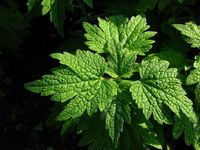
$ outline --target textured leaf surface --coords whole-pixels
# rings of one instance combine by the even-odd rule
[[[129,123],[131,122],[130,108],[129,107],[131,96],[130,92],[128,91],[130,86],[130,85],[127,84],[129,83],[121,82],[118,87],[118,91],[117,95],[113,98],[113,100],[111,104],[108,108],[108,110],[106,113],[106,128],[108,131],[113,143],[117,146],[120,135],[120,134],[123,130],[123,126],[124,122]]]
[[[109,111],[107,112],[106,119],[106,129],[110,130],[109,131],[109,134],[114,144],[117,146],[118,140],[120,136],[120,132],[124,131],[123,130],[123,125],[124,121],[119,111],[121,110],[120,106],[121,105],[116,103],[118,102],[114,101],[109,108]]]
[[[129,78],[133,73],[138,71],[138,64],[136,62],[136,55],[133,53],[126,50],[121,50],[116,48],[116,52],[108,58],[108,67],[106,71],[106,73],[115,78],[120,77]]]
[[[114,89],[110,82],[102,79],[101,75],[105,72],[106,64],[103,58],[97,54],[94,54],[90,52],[77,51],[76,56],[66,52],[64,54],[56,53],[51,56],[55,58],[61,61],[59,62],[65,65],[64,67],[58,68],[52,71],[54,75],[47,75],[43,76],[43,79],[34,81],[25,85],[25,87],[33,92],[40,93],[44,96],[52,95],[51,99],[55,101],[59,101],[63,102],[71,99],[71,100],[64,110],[57,118],[61,120],[66,120],[70,118],[76,118],[81,116],[86,109],[89,115],[96,112],[98,107],[102,111],[109,104],[114,93]]]
[[[105,20],[104,19],[98,18],[99,23],[99,27],[95,25],[92,25],[88,23],[84,23],[84,27],[87,33],[85,35],[88,41],[86,43],[89,47],[91,49],[100,53],[104,52],[108,52],[113,53],[115,47],[119,47],[122,49],[127,49],[136,53],[137,54],[143,54],[148,51],[152,47],[151,44],[155,41],[148,39],[155,35],[155,32],[150,31],[146,31],[149,27],[146,23],[146,19],[140,16],[132,17],[129,21],[127,18],[120,16],[113,16],[115,17],[110,17]]]
[[[155,32],[149,31],[145,31],[150,27],[146,23],[146,19],[139,16],[133,17],[129,20],[121,16],[110,17],[105,20],[99,18],[99,27],[95,25],[92,25],[88,23],[84,23],[84,27],[87,32],[85,35],[88,41],[86,43],[89,47],[91,49],[100,53],[107,52],[111,54],[108,59],[108,68],[106,72],[113,77],[130,77],[134,71],[137,71],[137,64],[135,61],[137,54],[142,55],[151,49],[151,44],[155,41],[148,39],[155,35]]]
[[[132,87],[129,89],[131,90],[133,99],[136,100],[138,107],[143,109],[144,114],[147,119],[153,114],[154,119],[161,123],[166,122],[164,123],[169,123],[169,118],[168,109],[166,109],[166,105],[167,106],[178,116],[180,115],[180,111],[182,111],[186,116],[190,117],[193,113],[192,102],[185,96],[185,92],[181,86],[181,82],[180,80],[176,78],[177,74],[177,70],[173,68],[168,69],[169,63],[166,61],[160,60],[156,58],[152,59],[145,60],[141,63],[141,67],[139,69],[141,80],[137,81],[134,81]]]
[[[172,25],[178,30],[182,32],[180,33],[185,36],[185,40],[190,44],[192,44],[191,46],[193,47],[200,48],[200,26],[198,26],[194,23],[192,22],[187,22],[185,25],[181,24],[176,24]]]

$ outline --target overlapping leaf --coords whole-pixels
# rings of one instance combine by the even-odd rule
[[[123,140],[121,142],[120,149],[123,149],[128,150],[133,148],[136,149],[144,150],[148,149],[148,146],[150,146],[154,147],[158,149],[162,149],[162,145],[159,138],[160,138],[152,129],[153,126],[152,125],[149,121],[146,120],[142,112],[138,110],[136,110],[132,116],[132,121],[130,125],[125,127],[122,136]]]
[[[196,116],[192,116],[194,117],[189,118],[187,117],[183,114],[181,114],[180,118],[176,118],[176,121],[173,128],[173,137],[176,139],[178,139],[184,131],[184,138],[187,145],[189,145],[193,144],[195,147],[195,145],[200,147],[200,144],[198,142],[200,139],[200,133],[199,135],[200,128],[198,124],[197,125],[197,120]],[[191,118],[192,118],[194,119],[192,120]]]
[[[97,54],[95,54],[88,52],[77,51],[76,56],[66,52],[63,54],[57,53],[52,55],[53,58],[60,60],[60,63],[68,67],[64,67],[58,68],[52,71],[54,75],[47,75],[43,76],[43,79],[32,82],[25,85],[25,87],[33,92],[40,93],[44,96],[52,95],[52,100],[59,101],[63,102],[71,99],[71,100],[62,113],[57,118],[61,120],[66,120],[70,118],[75,118],[81,116],[86,109],[89,115],[90,115],[97,111],[98,107],[102,112],[106,106],[111,102],[111,99],[114,94],[114,88],[109,81],[106,81],[101,78],[101,76],[104,72],[106,68],[106,64],[103,58]]]
[[[152,58],[154,59],[149,59],[145,60],[141,63],[141,67],[139,69],[141,80],[137,81],[134,81],[132,86],[130,90],[132,93],[133,98],[136,102],[139,108],[142,108],[144,114],[147,119],[153,114],[154,119],[161,123],[165,122],[166,123],[170,123],[168,109],[165,107],[168,106],[177,116],[181,116],[180,115],[181,110],[185,115],[189,117],[193,114],[192,101],[185,96],[186,94],[182,87],[181,86],[181,82],[180,80],[176,78],[177,74],[177,70],[173,68],[168,69],[169,63],[166,61],[160,60],[156,58]]]
[[[115,148],[114,144],[113,144],[111,139],[106,131],[104,127],[105,126],[104,122],[102,118],[104,117],[103,114],[98,114],[94,116],[89,118],[86,117],[81,120],[79,124],[78,129],[79,132],[84,134],[84,135],[80,141],[79,145],[82,146],[84,146],[90,144],[89,148],[87,149],[92,150],[115,150]]]

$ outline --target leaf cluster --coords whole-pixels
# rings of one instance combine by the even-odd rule
[[[89,50],[77,50],[75,54],[67,52],[51,54],[51,57],[59,61],[60,67],[52,69],[52,74],[43,76],[42,79],[25,84],[25,88],[36,93],[41,93],[41,96],[51,96],[51,100],[58,104],[63,106],[61,112],[55,116],[55,119],[64,123],[63,128],[65,129],[75,124],[78,126],[78,132],[83,134],[83,138],[80,142],[80,145],[89,145],[89,149],[94,150],[131,149],[136,146],[139,149],[147,149],[151,147],[162,149],[167,146],[164,142],[162,126],[165,124],[173,126],[172,134],[175,139],[179,138],[183,132],[185,141],[187,145],[193,145],[196,150],[200,149],[199,116],[198,107],[193,106],[193,103],[199,103],[200,92],[199,79],[199,56],[196,56],[196,60],[194,63],[194,68],[186,80],[186,85],[197,84],[195,92],[196,97],[193,101],[187,94],[183,86],[183,81],[179,75],[179,68],[171,68],[171,62],[162,59],[163,53],[147,56],[154,42],[153,38],[157,32],[149,30],[150,26],[146,22],[146,18],[139,15],[130,18],[119,16],[112,16],[104,19],[98,17],[98,25],[93,25],[84,21],[83,26],[85,30],[86,44]],[[199,26],[191,22],[184,25],[178,24],[173,25],[176,29],[180,30],[187,42],[193,46],[199,48],[199,35],[200,31]],[[43,7],[46,13],[50,10]],[[168,55],[173,54],[173,49]]]

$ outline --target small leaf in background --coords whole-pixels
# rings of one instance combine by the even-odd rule
[[[185,23],[185,25],[181,24],[175,24],[173,25],[176,29],[180,31],[183,36],[184,34],[184,39],[190,44],[191,44],[192,47],[196,48],[200,48],[200,26],[198,26],[194,23],[192,22],[189,22]]]
[[[88,6],[92,8],[93,6],[93,0],[83,0],[84,3],[88,5]]]

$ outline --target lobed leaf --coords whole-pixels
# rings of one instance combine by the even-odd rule
[[[170,123],[169,114],[168,109],[165,107],[167,106],[178,116],[180,116],[180,112],[182,112],[188,117],[189,117],[193,114],[192,101],[184,95],[187,95],[181,86],[181,82],[177,77],[176,79],[177,74],[177,70],[173,68],[168,69],[169,64],[167,61],[159,60],[158,58],[155,58],[151,59],[143,60],[139,69],[141,80],[137,81],[134,81],[130,89],[133,98],[136,102],[139,108],[142,108],[144,114],[147,119],[149,119],[152,114],[153,114],[154,119],[158,121],[158,123]]]
[[[194,23],[192,22],[189,22],[185,23],[185,25],[181,24],[174,24],[173,27],[174,27],[181,32],[182,35],[184,35],[186,41],[190,44],[191,44],[192,47],[196,48],[200,48],[200,26],[198,26]]]
[[[110,17],[105,20],[100,18],[98,18],[99,23],[99,27],[95,25],[92,25],[88,23],[84,23],[84,27],[87,33],[85,35],[88,41],[86,43],[89,47],[91,49],[97,52],[101,53],[105,52],[109,52],[112,54],[114,50],[115,52],[115,47],[120,47],[121,45],[121,49],[128,49],[129,51],[133,51],[134,53],[142,55],[146,52],[152,47],[151,44],[155,41],[148,39],[152,37],[156,34],[156,32],[150,31],[146,31],[149,27],[146,23],[146,19],[138,15],[139,16],[133,17],[129,20],[127,18],[120,16],[116,16]],[[109,45],[111,44],[112,46]]]
[[[100,111],[103,111],[108,104],[111,103],[112,97],[115,93],[115,89],[111,82],[104,80],[101,76],[104,72],[106,68],[106,64],[103,58],[97,54],[94,54],[90,52],[77,51],[76,56],[73,55],[66,52],[63,54],[57,53],[50,55],[60,61],[60,63],[65,65],[67,65],[53,70],[53,75],[47,75],[43,76],[43,79],[34,81],[30,83],[25,84],[25,87],[29,90],[36,93],[41,93],[42,96],[47,96],[52,95],[51,99],[55,101],[59,101],[64,102],[70,99],[70,101],[65,107],[65,108],[58,117],[59,120],[66,120],[70,118],[75,118],[79,117],[83,114],[86,109],[89,115],[90,115],[97,111],[98,107]]]

